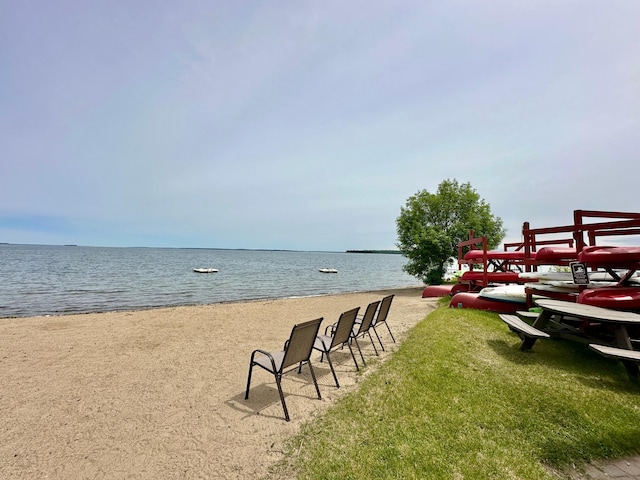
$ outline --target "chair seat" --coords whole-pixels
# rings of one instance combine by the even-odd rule
[[[331,346],[332,341],[332,337],[331,336],[323,335],[318,335],[315,340],[314,343],[314,347],[312,348],[323,351],[327,349]]]
[[[264,355],[254,359],[254,361],[262,367],[269,371],[273,372],[273,368],[272,364],[270,360],[267,356]],[[279,371],[283,361],[285,353],[283,350],[278,352],[270,352],[274,360],[275,367],[275,371]]]

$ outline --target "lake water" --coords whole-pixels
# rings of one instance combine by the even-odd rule
[[[404,272],[401,268],[407,259],[398,254],[381,254],[275,251],[153,248],[118,248],[32,245],[0,245],[0,318],[145,309],[168,306],[208,304],[231,301],[317,295],[421,285],[420,281]],[[219,272],[205,274],[192,272],[194,268],[216,268]],[[320,268],[338,269],[338,273],[319,273]]]

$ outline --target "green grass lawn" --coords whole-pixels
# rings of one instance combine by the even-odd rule
[[[530,353],[517,350],[521,340],[493,313],[443,308],[436,310],[415,327],[396,353],[362,382],[358,390],[344,396],[324,414],[302,428],[301,434],[288,443],[288,462],[277,467],[275,474],[307,479],[547,479],[554,478],[546,467],[559,470],[596,459],[617,457],[640,451],[640,387],[630,382],[620,362],[605,359],[581,344],[559,340],[539,340]]]

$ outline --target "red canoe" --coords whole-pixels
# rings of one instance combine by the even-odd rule
[[[467,292],[471,289],[470,288],[469,284],[459,283],[458,283],[454,285],[453,286],[450,293],[452,296],[460,292]]]
[[[504,260],[523,260],[525,257],[525,251],[507,251],[491,250],[486,252],[487,254],[487,259]],[[479,249],[475,249],[471,250],[464,255],[464,260],[469,261],[483,261],[483,250]]]
[[[543,247],[535,253],[535,259],[538,264],[545,265],[555,265],[561,263],[566,263],[576,261],[578,256],[575,248],[563,247]]]
[[[423,298],[443,297],[451,295],[453,285],[449,284],[445,284],[443,285],[429,285],[423,290],[422,297]]]
[[[590,266],[602,266],[614,268],[633,268],[640,267],[640,247],[636,246],[623,247],[609,246],[586,246],[580,253],[578,257],[579,261],[585,263]]]
[[[602,287],[594,289],[587,289],[581,292],[578,297],[578,303],[590,305],[617,310],[640,311],[640,286],[634,287],[615,286],[613,287]]]
[[[502,301],[480,297],[477,293],[461,292],[454,295],[451,300],[449,307],[452,308],[468,308],[481,310],[485,310],[498,313],[514,313],[517,311],[526,309],[525,304],[511,301]]]
[[[511,271],[505,272],[496,272],[492,271],[487,273],[487,279],[489,282],[504,283],[524,283],[519,277],[519,273]],[[460,278],[460,281],[483,281],[484,277],[484,272],[480,271],[465,271]]]

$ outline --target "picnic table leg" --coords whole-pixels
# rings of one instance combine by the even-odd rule
[[[535,337],[528,337],[524,335],[521,335],[522,341],[520,346],[519,349],[523,351],[526,351],[531,349],[537,340],[537,338]]]
[[[540,330],[544,330],[552,316],[552,312],[545,310],[543,310],[538,316],[532,325],[535,328]]]
[[[625,324],[617,324],[615,330],[616,341],[618,347],[629,350],[634,350],[631,343]],[[637,363],[623,360],[622,362],[625,368],[630,379],[636,381],[640,381],[640,370]]]
[[[538,316],[531,326],[538,329],[542,331],[548,323],[551,317],[551,313],[543,310]],[[520,335],[522,339],[519,349],[523,351],[530,350],[538,339],[535,337],[528,337],[524,335]]]
[[[617,323],[615,329],[615,333],[617,345],[620,348],[631,350],[633,349],[627,330],[625,325],[621,323]]]
[[[623,360],[622,362],[627,372],[629,379],[630,380],[637,383],[640,383],[640,372],[637,364],[629,361]]]

